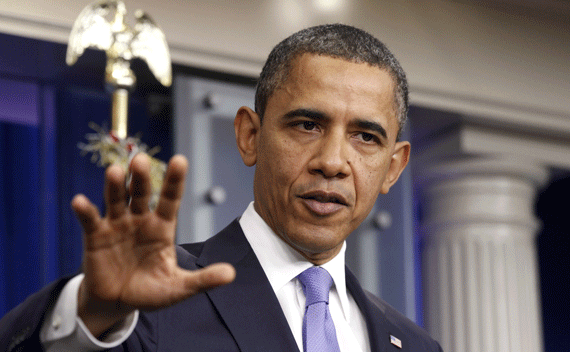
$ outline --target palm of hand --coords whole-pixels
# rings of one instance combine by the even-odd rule
[[[112,166],[107,169],[105,177],[105,194],[106,214],[102,219],[97,209],[85,196],[79,195],[74,198],[72,206],[84,229],[84,248],[83,271],[85,276],[80,288],[78,307],[80,315],[92,332],[101,333],[134,309],[157,309],[171,305],[207,289],[231,282],[235,276],[234,268],[226,264],[216,264],[197,271],[187,271],[177,266],[175,242],[176,215],[182,199],[185,173],[187,166],[186,159],[180,156],[173,157],[169,164],[156,210],[150,212],[148,205],[151,194],[148,157],[138,154],[131,163],[132,182],[129,190],[130,200],[128,204],[124,172],[119,166]]]
[[[106,301],[120,301],[131,306],[144,309],[154,309],[169,305],[185,297],[183,293],[183,288],[178,286],[182,283],[184,271],[177,266],[174,243],[175,221],[162,218],[155,213],[148,211],[143,214],[135,214],[128,210],[120,217],[115,219],[103,218],[99,230],[87,240],[84,257],[84,272],[94,274],[90,277],[86,275],[85,282],[88,287],[93,287],[93,294],[100,299]]]

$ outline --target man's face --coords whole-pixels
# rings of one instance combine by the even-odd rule
[[[322,265],[337,254],[348,235],[357,228],[371,210],[379,193],[387,193],[407,163],[409,152],[409,142],[396,142],[398,126],[394,104],[394,81],[387,72],[367,64],[360,64],[330,57],[305,54],[296,59],[287,80],[270,97],[258,132],[253,137],[255,156],[250,164],[256,163],[254,186],[255,209],[273,230],[285,241],[313,263]]]

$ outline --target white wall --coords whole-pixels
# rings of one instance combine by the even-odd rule
[[[560,126],[570,127],[570,64],[570,22],[512,15],[472,5],[468,1],[422,0],[336,0],[340,5],[338,11],[318,9],[319,0],[173,0],[169,1],[127,0],[127,7],[132,13],[137,7],[146,10],[164,30],[171,47],[173,60],[178,63],[256,77],[266,56],[274,44],[292,32],[306,26],[328,22],[343,22],[361,27],[376,35],[394,51],[408,73],[414,104],[474,114],[481,112],[489,117],[507,121],[511,119],[550,124],[553,130],[560,130]],[[72,25],[80,10],[91,1],[64,0],[54,1],[28,0],[0,0],[0,32],[8,33],[65,43]]]

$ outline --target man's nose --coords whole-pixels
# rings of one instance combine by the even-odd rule
[[[322,138],[320,142],[315,146],[314,155],[309,166],[311,173],[320,174],[327,178],[338,177],[343,178],[351,174],[349,155],[350,151],[349,141],[340,133],[332,134]]]

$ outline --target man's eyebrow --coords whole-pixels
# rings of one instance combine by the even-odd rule
[[[361,119],[357,119],[352,122],[358,127],[367,130],[375,132],[379,134],[384,138],[388,138],[387,133],[384,127],[383,127],[378,123],[369,120]]]
[[[305,117],[320,121],[329,119],[328,118],[328,116],[324,113],[320,111],[316,110],[302,108],[298,109],[297,109],[287,112],[284,116],[285,119],[290,119],[296,117]]]
[[[329,120],[330,119],[328,115],[320,111],[311,109],[301,108],[287,112],[284,116],[285,119],[290,119],[296,117],[306,117],[314,120],[321,121]],[[383,138],[387,139],[387,133],[384,127],[378,123],[370,120],[364,119],[356,119],[352,121],[352,124],[362,129],[366,130],[380,134]]]

